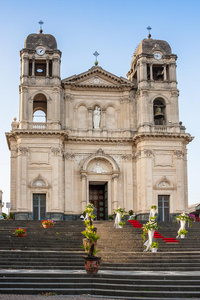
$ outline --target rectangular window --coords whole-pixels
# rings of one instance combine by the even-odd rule
[[[169,222],[170,220],[170,196],[168,195],[158,195],[158,221]]]

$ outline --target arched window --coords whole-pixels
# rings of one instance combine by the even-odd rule
[[[46,122],[47,120],[47,100],[45,96],[46,95],[41,94],[37,94],[34,98],[33,103],[33,122]]]
[[[165,107],[164,100],[162,98],[158,98],[154,100],[153,105],[154,120],[154,124],[157,125],[165,125]]]

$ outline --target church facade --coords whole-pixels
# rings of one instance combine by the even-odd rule
[[[158,204],[159,220],[168,222],[174,215],[188,210],[187,163],[187,145],[192,139],[179,120],[178,105],[178,93],[176,75],[176,55],[172,54],[169,44],[162,40],[155,40],[150,37],[141,41],[133,56],[127,78],[115,76],[102,68],[96,63],[89,71],[60,80],[61,51],[57,49],[56,39],[52,35],[44,34],[41,29],[39,34],[30,34],[26,39],[24,48],[20,51],[21,61],[20,104],[19,122],[15,118],[12,124],[12,129],[6,136],[11,155],[11,195],[12,211],[16,219],[38,219],[51,218],[57,220],[76,220],[90,201],[96,206],[98,220],[107,220],[114,210],[120,206],[135,212],[139,220],[146,220],[151,204]]]

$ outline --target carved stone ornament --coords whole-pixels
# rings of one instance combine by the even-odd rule
[[[152,150],[146,149],[145,151],[144,149],[144,154],[149,157],[152,156],[153,152]]]
[[[54,148],[56,147],[52,148],[51,147],[51,152],[54,153],[52,154],[56,156],[60,154],[61,150],[58,148]]]
[[[102,167],[100,162],[99,161],[95,164],[97,165],[92,169],[92,173],[93,172],[101,174],[102,173],[106,173],[107,171],[108,170],[104,170]]]
[[[166,178],[166,176],[165,176],[157,182],[154,186],[154,189],[157,190],[171,190],[175,189],[175,185]]]
[[[133,157],[133,155],[131,154],[127,154],[129,155],[122,155],[121,158],[125,161],[131,161]]]
[[[136,159],[140,156],[141,156],[141,151],[140,150],[138,151],[133,152],[133,158]]]
[[[174,156],[175,154],[178,158],[182,158],[184,156],[184,152],[180,150],[176,150],[175,152],[174,150]]]
[[[18,149],[21,153],[22,155],[26,155],[27,151],[28,153],[28,148],[26,147],[19,147]]]
[[[64,154],[64,158],[68,160],[71,159],[72,160],[75,156],[75,154],[74,153],[66,152]]]

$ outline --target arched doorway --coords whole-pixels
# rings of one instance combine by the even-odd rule
[[[99,149],[95,154],[91,155],[84,161],[80,170],[81,177],[82,181],[82,209],[84,210],[86,204],[90,202],[94,204],[96,210],[97,220],[107,220],[109,214],[112,214],[114,209],[118,208],[118,179],[120,172],[119,168],[115,160],[110,156],[105,154],[103,150]]]

